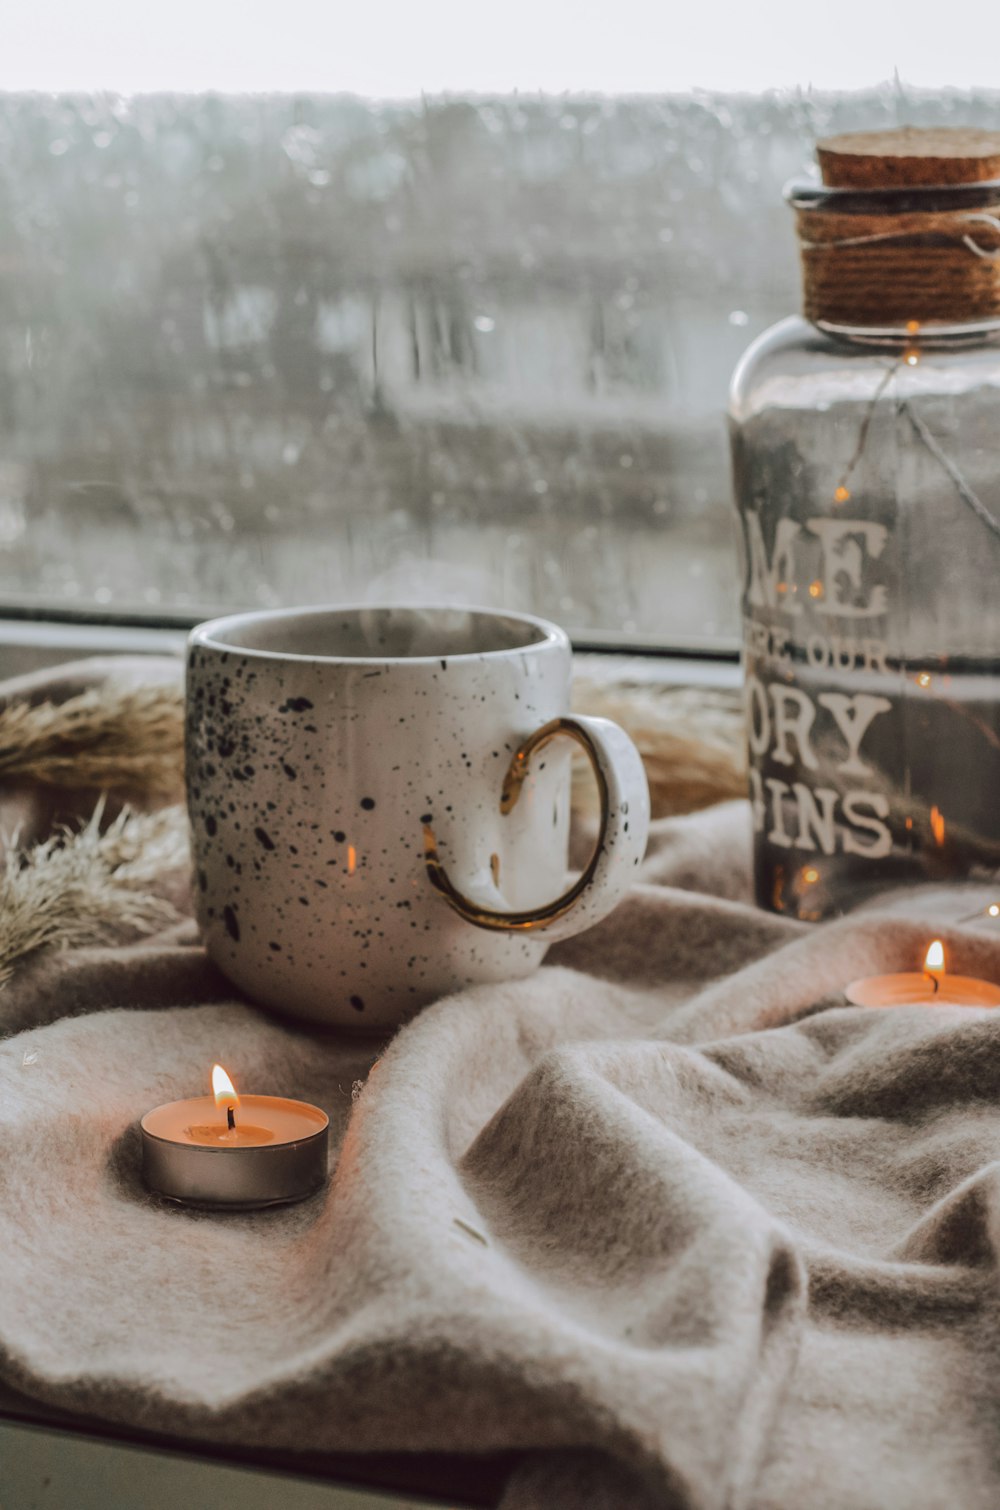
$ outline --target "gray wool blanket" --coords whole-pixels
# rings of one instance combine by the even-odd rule
[[[978,891],[912,895],[821,928],[766,915],[749,903],[749,814],[740,802],[657,824],[640,884],[606,923],[552,951],[533,979],[459,994],[428,1009],[387,1044],[301,1030],[243,1004],[204,958],[189,922],[156,937],[35,954],[0,991],[0,1377],[30,1397],[116,1421],[216,1442],[335,1450],[528,1451],[504,1497],[505,1507],[693,1507],[699,1510],[995,1510],[1000,1501],[1000,1352],[997,1269],[1000,1246],[1000,1013],[951,1007],[872,1010],[845,1006],[843,985],[857,975],[913,966],[933,933],[946,939],[954,969],[1000,980],[1000,928],[956,921],[990,898]],[[334,1145],[328,1189],[302,1206],[243,1215],[199,1214],[156,1201],[140,1184],[137,1120],[152,1105],[204,1091],[207,1068],[220,1059],[245,1089],[307,1098],[329,1111]]]

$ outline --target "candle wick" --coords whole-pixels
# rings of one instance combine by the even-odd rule
[[[229,1130],[234,1130],[236,1126],[235,1119],[234,1109],[231,1105],[227,1107],[227,1124]]]
[[[936,975],[933,974],[929,971],[925,971],[924,975],[931,981],[932,985],[933,993],[937,994],[939,990],[939,981]]]

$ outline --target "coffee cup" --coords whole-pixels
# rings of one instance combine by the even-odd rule
[[[644,852],[649,820],[648,788],[641,758],[625,731],[607,720],[570,714],[571,646],[563,629],[536,617],[474,608],[337,606],[235,614],[198,626],[189,639],[187,666],[186,766],[196,909],[207,950],[220,969],[255,1002],[278,1013],[365,1032],[394,1026],[434,999],[473,984],[522,977],[537,968],[548,944],[595,924],[624,897]],[[573,747],[586,755],[601,799],[598,840],[582,874],[566,882]]]

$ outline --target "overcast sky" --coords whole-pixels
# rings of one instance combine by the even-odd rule
[[[899,77],[915,87],[997,85],[1000,80],[1000,6],[990,0],[804,0],[503,0],[249,0],[7,0],[0,37],[0,89],[217,90],[330,90],[393,98],[440,92],[575,91],[642,92],[784,88],[855,89]]]

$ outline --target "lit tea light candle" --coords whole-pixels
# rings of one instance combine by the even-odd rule
[[[928,948],[922,972],[906,972],[862,978],[851,983],[844,989],[847,1000],[856,1005],[874,1007],[905,1005],[950,1005],[988,1007],[1000,1006],[1000,987],[978,978],[949,974],[946,970],[943,942],[935,939]]]
[[[326,1179],[329,1119],[321,1109],[304,1102],[276,1097],[251,1095],[240,1097],[225,1070],[218,1064],[212,1070],[213,1095],[167,1103],[147,1113],[141,1120],[143,1178],[149,1190],[184,1204],[246,1210],[301,1200],[319,1189]]]

